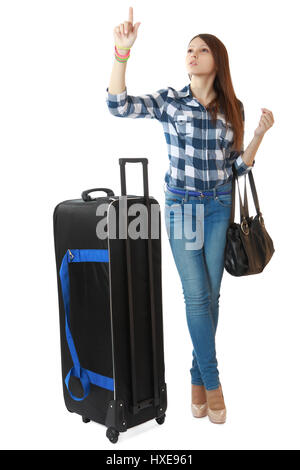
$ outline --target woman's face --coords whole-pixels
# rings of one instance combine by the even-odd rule
[[[190,43],[187,50],[186,60],[186,64],[187,70],[190,75],[196,75],[211,74],[215,72],[215,62],[212,53],[210,49],[204,41],[200,38],[196,36]]]

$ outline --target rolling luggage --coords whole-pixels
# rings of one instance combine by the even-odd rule
[[[107,427],[106,435],[111,442],[117,442],[119,433],[154,418],[159,425],[164,422],[167,405],[167,392],[165,380],[161,275],[161,221],[159,203],[148,194],[148,160],[144,158],[120,158],[121,196],[115,196],[111,189],[101,188],[84,191],[81,199],[63,201],[55,207],[53,216],[55,252],[57,272],[60,326],[61,357],[64,400],[67,409],[82,416],[83,423],[94,421]],[[138,162],[143,164],[144,196],[126,195],[125,163]],[[131,223],[136,222],[132,214],[135,204],[146,212],[148,220],[147,237],[132,238],[127,235]],[[157,236],[152,238],[153,215],[156,209]],[[90,192],[103,191],[107,194],[103,197],[91,198]],[[123,210],[126,202],[128,210]]]

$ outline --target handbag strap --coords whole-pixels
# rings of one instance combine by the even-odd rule
[[[247,183],[246,185],[247,181],[247,176],[245,173],[244,178],[244,205],[246,217],[249,217],[248,198],[247,195],[247,188],[246,190]]]
[[[240,218],[241,222],[246,219],[246,211],[242,201],[240,190],[237,173],[236,174],[236,169],[233,164],[232,167],[233,176],[232,181],[232,204],[230,218],[230,224],[234,223],[235,213],[235,189],[236,185],[235,182],[237,182],[239,194],[240,214]],[[248,209],[248,204],[247,206],[247,211]]]
[[[248,174],[252,195],[254,202],[255,207],[256,209],[257,215],[262,216],[262,212],[261,214],[258,198],[258,197],[255,184],[253,175],[251,170]]]
[[[249,173],[248,171],[248,176],[252,195],[256,211],[258,216],[262,216],[260,209],[257,193],[253,175],[251,170]],[[247,188],[246,190],[247,185],[246,183],[247,177],[246,179],[247,174],[245,174],[244,195],[244,205],[246,217],[249,217],[248,203],[247,192]]]
[[[251,169],[245,176],[244,185],[244,203],[242,202],[239,184],[236,168],[232,165],[233,174],[232,183],[232,203],[230,219],[230,223],[234,223],[235,211],[235,181],[237,182],[239,194],[240,210],[240,218],[241,222],[249,217],[249,213],[247,191],[246,186],[247,175],[248,175],[250,186],[251,192],[253,199],[256,211],[258,216],[262,217],[262,213],[261,213],[255,184],[253,174]]]

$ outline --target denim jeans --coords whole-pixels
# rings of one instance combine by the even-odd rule
[[[229,225],[232,200],[232,194],[220,195],[219,191],[231,191],[233,183],[229,182],[215,189],[213,195],[197,196],[190,196],[187,190],[184,195],[174,193],[165,188],[165,221],[172,254],[181,280],[185,304],[187,323],[193,346],[192,356],[191,383],[197,385],[204,385],[207,390],[217,389],[220,384],[218,366],[216,355],[215,340],[219,314],[219,302],[221,282],[224,270],[224,252],[226,241],[226,233]]]

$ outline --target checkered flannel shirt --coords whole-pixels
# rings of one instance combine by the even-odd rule
[[[216,125],[213,125],[209,112],[192,94],[189,83],[182,89],[177,91],[171,87],[161,89],[153,93],[137,96],[127,95],[127,86],[121,94],[111,94],[106,87],[106,103],[111,114],[118,117],[158,119],[162,124],[168,149],[169,167],[165,175],[164,181],[173,187],[195,191],[208,190],[226,183],[232,180],[232,165],[234,164],[237,171],[237,176],[241,176],[250,171],[253,167],[245,164],[242,158],[244,147],[240,151],[232,150],[233,138],[233,131],[231,126],[226,128],[225,115],[218,112]],[[244,122],[245,117],[243,104],[240,100]]]

